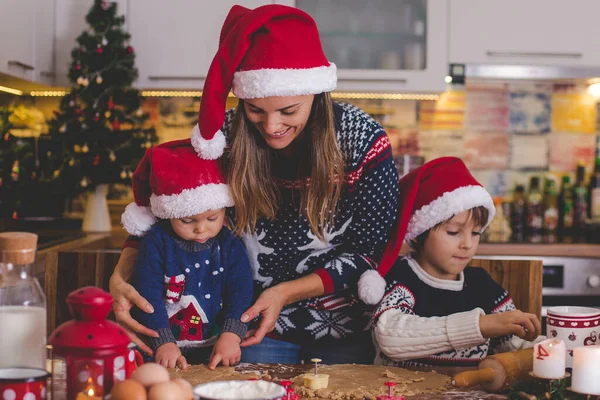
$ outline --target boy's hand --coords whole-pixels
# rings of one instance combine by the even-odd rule
[[[524,313],[519,310],[514,310],[501,313],[485,315],[480,316],[480,330],[484,338],[491,338],[509,335],[515,335],[527,341],[533,341],[541,332],[541,324],[536,315],[528,313]]]
[[[233,333],[229,332],[223,332],[214,346],[208,365],[209,370],[214,370],[220,362],[224,366],[232,366],[240,361],[241,355],[240,343],[241,341],[240,337]]]
[[[175,368],[178,364],[182,370],[186,370],[188,367],[187,361],[176,344],[171,342],[162,345],[157,348],[155,352],[155,358],[156,362],[163,366],[167,368]]]

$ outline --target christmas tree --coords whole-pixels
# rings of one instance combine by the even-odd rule
[[[62,182],[71,196],[93,188],[98,184],[113,183],[130,184],[132,174],[147,149],[157,142],[155,130],[149,123],[149,115],[141,110],[142,98],[139,92],[131,87],[138,75],[134,63],[135,51],[129,44],[130,35],[123,29],[124,17],[118,15],[116,3],[103,0],[96,0],[85,18],[90,27],[77,38],[77,46],[71,51],[72,59],[69,71],[69,79],[72,84],[70,92],[61,100],[60,109],[50,123],[50,137],[62,147],[60,157],[51,157],[46,163],[54,178]]]

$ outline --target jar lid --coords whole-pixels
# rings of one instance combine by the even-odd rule
[[[38,237],[36,234],[27,232],[4,232],[0,234],[0,262],[16,264],[31,264],[35,262],[35,253],[37,246]]]

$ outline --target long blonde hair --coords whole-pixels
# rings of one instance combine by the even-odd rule
[[[245,115],[243,100],[239,100],[230,131],[231,145],[225,158],[225,166],[227,177],[235,204],[235,223],[233,229],[238,234],[255,230],[258,218],[274,219],[277,215],[279,202],[279,191],[271,170],[271,160],[275,150],[268,146],[258,135],[251,131],[250,124]],[[323,240],[326,225],[333,225],[335,212],[344,181],[344,160],[336,138],[333,105],[329,93],[322,93],[315,96],[307,125],[304,133],[310,149],[309,159],[303,161],[310,171],[310,180],[299,188],[301,197],[301,212],[308,220],[312,231],[319,239]]]

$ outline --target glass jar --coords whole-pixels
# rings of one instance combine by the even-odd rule
[[[39,283],[33,274],[37,242],[37,235],[24,232],[5,232],[0,234],[0,368],[13,367],[46,368],[46,300]]]

